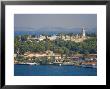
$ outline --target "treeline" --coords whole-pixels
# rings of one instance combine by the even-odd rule
[[[86,36],[95,37],[97,37],[97,33],[93,32],[94,33],[88,33],[90,32],[86,33]]]
[[[27,40],[28,35],[22,35],[21,37],[17,36],[15,36],[14,45],[14,53],[18,53],[19,51],[19,54],[24,54],[26,52],[30,52],[28,51],[33,52],[44,52],[48,50],[50,50],[54,52],[55,53],[66,54],[66,55],[81,54],[92,54],[92,53],[96,54],[97,52],[97,39],[96,37],[92,37],[82,42],[76,43],[72,41],[66,41],[59,39],[53,40],[55,41],[51,41],[48,39],[46,39],[42,41],[38,41],[34,40],[31,41]]]

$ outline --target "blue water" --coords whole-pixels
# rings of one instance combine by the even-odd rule
[[[15,36],[20,35],[25,35],[23,34],[30,35],[39,35],[44,34],[51,35],[61,33],[61,32],[66,33],[72,33],[76,34],[81,33],[81,28],[73,28],[69,29],[61,28],[53,28],[57,30],[52,30],[54,29],[49,30],[49,28],[45,28],[39,29],[36,30],[35,28],[33,32],[32,30],[31,32],[32,28],[14,28],[14,34]],[[95,32],[96,34],[97,29],[95,28],[88,28],[90,29],[86,30],[86,33],[92,32],[93,34]],[[29,32],[29,30],[30,30],[30,31]]]
[[[50,65],[25,65],[15,64],[14,67],[14,75],[17,76],[97,76],[97,69],[95,68],[86,68],[75,66],[64,66]]]
[[[40,35],[44,34],[51,35],[61,33],[59,32],[53,32],[49,31],[45,32],[39,31],[40,32],[34,31],[15,31],[14,34],[15,36],[24,35]]]

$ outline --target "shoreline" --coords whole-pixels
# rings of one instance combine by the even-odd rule
[[[14,63],[14,65],[23,65],[36,66],[44,66],[42,65],[47,66],[47,65],[50,66],[74,66],[86,68],[96,68],[97,70],[97,65],[93,66],[94,65],[76,65],[72,64],[74,65],[70,64],[72,65],[65,64],[67,65],[63,64],[59,65],[61,64],[26,64],[18,63]]]

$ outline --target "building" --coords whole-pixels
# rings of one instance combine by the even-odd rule
[[[41,35],[39,35],[41,36],[37,39],[41,41],[43,40],[47,38],[46,37]]]
[[[17,56],[17,54],[14,54],[14,58],[18,57]]]
[[[75,35],[74,33],[74,35],[70,34],[72,35],[62,34],[60,36],[56,36],[55,34],[51,36],[47,37],[49,36],[45,36],[41,35],[38,37],[33,37],[29,35],[27,39],[31,41],[34,40],[39,41],[37,42],[47,39],[51,41],[58,39],[61,39],[65,41],[69,41],[68,40],[76,42],[82,42],[88,38],[91,38],[86,36],[86,32],[84,28],[80,29],[82,30],[81,33]]]
[[[50,40],[55,40],[59,37],[55,35],[52,36],[47,38]]]
[[[26,52],[24,55],[24,56],[29,58],[36,57],[36,58],[43,57],[47,57],[47,59],[51,59],[53,56],[57,61],[57,59],[61,59],[61,54],[55,53],[52,52],[54,51],[47,50],[46,52],[42,53],[34,53]]]
[[[85,37],[86,36],[85,31],[84,27],[83,29],[82,27],[82,37]]]

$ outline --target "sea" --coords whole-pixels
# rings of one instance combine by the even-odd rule
[[[51,31],[41,32],[43,31],[36,32],[38,31],[15,31],[14,34],[14,36],[25,35],[38,35],[38,36],[43,34],[52,35],[60,33],[59,31],[54,31],[56,32]]]
[[[73,29],[66,30],[62,30],[64,29],[60,30],[62,29],[57,30],[59,29],[55,30],[57,31],[53,30],[55,31],[51,30],[48,31],[47,29],[46,31],[41,29],[37,31],[33,30],[35,31],[28,31],[28,29],[23,30],[25,29],[17,30],[17,28],[15,28],[14,32],[14,36],[21,35],[43,35],[41,34],[54,35],[60,33],[67,33],[65,34],[70,33],[77,34],[81,33],[82,30],[81,29],[77,29],[71,30]],[[92,29],[94,28],[87,30],[86,29],[86,33],[96,33],[97,31],[97,29],[96,28]]]
[[[87,68],[78,66],[68,65],[61,65],[63,66],[55,65],[33,65],[19,64],[14,64],[14,76],[97,76],[97,68]]]

